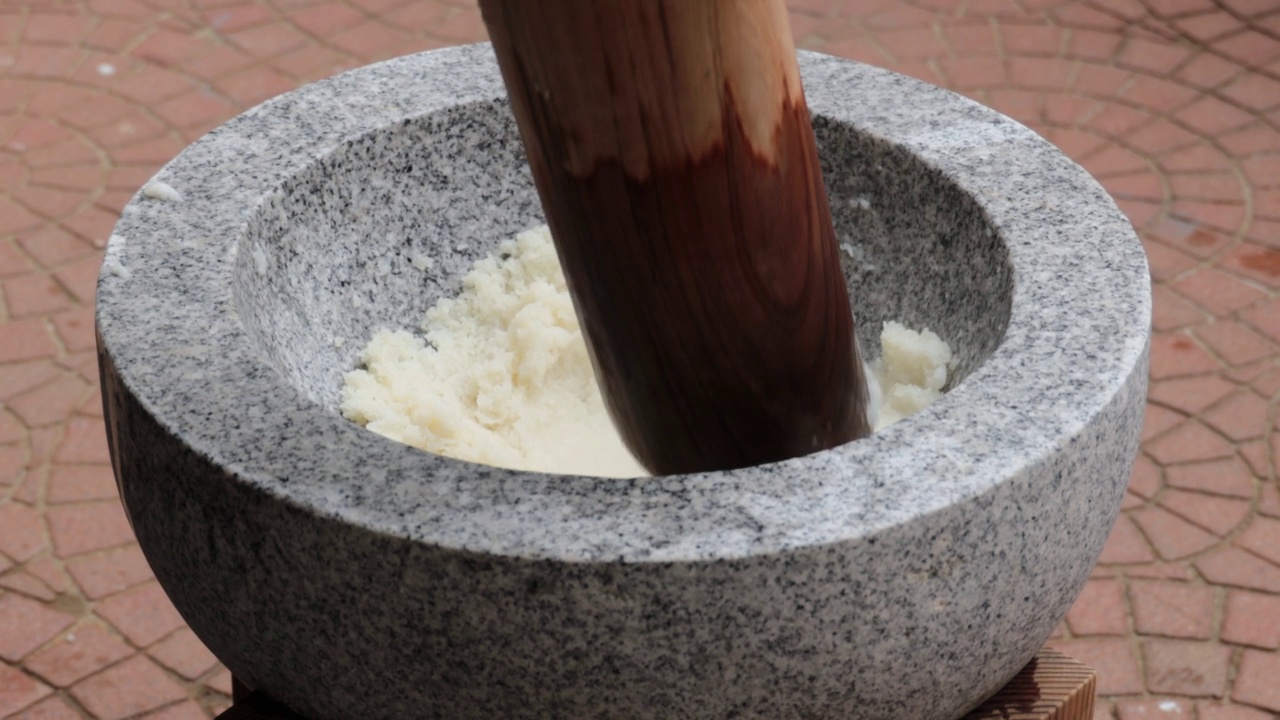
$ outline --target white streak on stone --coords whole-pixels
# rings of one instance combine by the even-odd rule
[[[107,245],[107,251],[104,257],[102,268],[103,272],[127,280],[132,275],[125,263],[125,258],[127,239],[120,235],[112,235],[109,239]]]

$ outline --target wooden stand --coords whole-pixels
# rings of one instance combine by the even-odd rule
[[[961,720],[1092,720],[1096,693],[1096,674],[1088,666],[1053,650],[1044,647],[1035,658],[998,693]],[[260,693],[251,691],[237,681],[235,685],[235,705],[218,716],[215,720],[307,720]]]
[[[1067,656],[1048,648],[1042,648],[1034,659],[993,697],[966,716],[963,720],[1087,720],[1093,719],[1096,690],[1096,674],[1091,668]]]

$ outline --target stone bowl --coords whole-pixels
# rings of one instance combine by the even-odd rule
[[[349,72],[271,100],[211,132],[160,171],[155,185],[128,204],[109,245],[98,289],[97,322],[109,443],[125,507],[156,575],[194,631],[237,677],[315,720],[362,718],[956,718],[997,690],[1033,657],[1081,590],[1115,519],[1138,442],[1147,375],[1150,305],[1146,260],[1131,228],[1096,181],[1027,128],[962,97],[890,72],[831,57],[804,53],[801,64],[864,348],[874,356],[883,319],[932,328],[958,351],[948,395],[928,409],[868,439],[801,458],[737,471],[621,480],[518,472],[439,457],[381,438],[343,419],[336,409],[341,378],[377,326],[413,329],[436,298],[459,291],[459,275],[500,241],[541,222],[540,208],[490,47],[477,45],[410,56]],[[436,263],[424,273],[412,261],[424,253]]]

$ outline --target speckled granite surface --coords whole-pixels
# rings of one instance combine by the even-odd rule
[[[237,675],[313,718],[710,717],[950,718],[1001,686],[1041,645],[1083,584],[1115,517],[1136,446],[1145,393],[1150,294],[1142,250],[1127,223],[1094,180],[1031,132],[957,95],[851,62],[806,54],[801,61],[865,342],[883,317],[930,325],[961,351],[961,379],[942,402],[868,440],[789,462],[729,473],[614,481],[510,472],[434,457],[380,438],[344,421],[334,410],[339,379],[375,325],[411,326],[436,296],[456,290],[459,272],[499,240],[538,221],[538,209],[488,47],[470,46],[374,65],[273,100],[220,128],[172,162],[157,177],[183,194],[178,203],[139,196],[121,218],[98,291],[98,319],[111,450],[130,518],[158,578],[196,632]],[[411,261],[422,252],[437,262],[424,274]]]

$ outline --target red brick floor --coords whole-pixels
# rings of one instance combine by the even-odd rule
[[[1095,666],[1100,674],[1099,718],[1197,717],[1201,720],[1252,720],[1280,716],[1280,491],[1277,484],[1280,315],[1280,0],[793,0],[793,28],[802,46],[889,67],[965,93],[1033,127],[1096,175],[1141,232],[1156,283],[1151,388],[1143,446],[1119,522],[1091,582],[1054,640],[1061,649]],[[314,79],[378,59],[483,38],[483,26],[471,0],[0,0],[0,718],[206,718],[228,704],[229,676],[184,626],[151,576],[116,501],[100,419],[90,305],[102,248],[122,204],[160,165],[210,128],[260,100]]]

